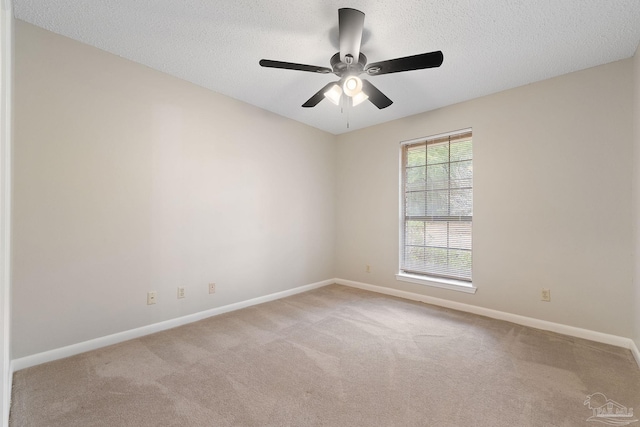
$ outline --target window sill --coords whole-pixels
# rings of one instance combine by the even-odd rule
[[[415,275],[404,273],[396,273],[396,280],[423,285],[446,289],[462,292],[474,294],[476,293],[477,289],[471,282],[466,282],[457,280],[440,278],[425,276]]]

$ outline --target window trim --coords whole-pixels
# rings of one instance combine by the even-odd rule
[[[440,288],[475,294],[477,289],[472,282],[458,280],[426,275],[417,275],[406,273],[401,271],[396,274],[396,280],[406,282]]]
[[[399,198],[399,219],[398,224],[399,228],[398,233],[399,237],[398,260],[398,272],[396,275],[396,280],[439,288],[475,294],[477,290],[472,281],[461,280],[425,274],[414,274],[402,270],[402,263],[404,251],[404,242],[405,238],[404,233],[405,224],[404,205],[405,192],[404,173],[405,175],[403,154],[404,146],[418,143],[430,140],[443,138],[464,133],[473,133],[471,127],[449,132],[403,141],[399,145],[399,181],[400,185]]]

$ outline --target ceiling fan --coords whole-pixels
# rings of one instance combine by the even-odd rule
[[[312,72],[324,74],[332,73],[339,77],[338,81],[327,84],[301,106],[306,108],[315,106],[325,97],[335,104],[340,105],[341,101],[345,101],[354,107],[367,99],[380,109],[390,106],[393,102],[370,82],[358,77],[361,73],[372,76],[422,69],[439,67],[443,61],[443,55],[441,51],[437,51],[404,57],[367,64],[367,58],[360,51],[365,13],[351,8],[342,8],[338,11],[339,25],[339,52],[333,55],[330,60],[331,68],[318,66],[262,59],[258,63],[263,67],[276,68]]]

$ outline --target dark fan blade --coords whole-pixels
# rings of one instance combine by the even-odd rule
[[[310,65],[300,64],[287,62],[277,61],[263,59],[258,62],[262,67],[277,68],[282,69],[297,70],[301,71],[314,72],[326,74],[332,72],[331,68]]]
[[[390,106],[393,102],[370,82],[366,80],[362,80],[363,86],[363,92],[369,97],[369,101],[371,101],[377,108],[382,109]]]
[[[359,58],[364,21],[365,16],[363,12],[349,8],[341,8],[339,11],[339,34],[340,56],[341,62],[346,63],[345,57],[348,55],[352,56],[354,63],[358,62]]]
[[[432,52],[383,61],[369,64],[365,70],[369,75],[378,75],[429,68],[439,67],[443,61],[443,55],[441,51]]]
[[[332,83],[329,83],[325,86],[302,105],[302,107],[308,108],[313,107],[314,107],[321,101],[325,98],[324,93],[330,89],[334,84],[337,84],[334,82],[330,82]]]

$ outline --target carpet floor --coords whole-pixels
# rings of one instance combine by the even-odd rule
[[[14,374],[10,426],[27,426],[449,426],[580,426],[604,424],[608,421],[635,421],[631,408],[640,408],[640,372],[629,350],[343,286],[333,285],[237,311],[83,354],[18,371]],[[607,416],[606,407],[619,411],[617,417]]]

